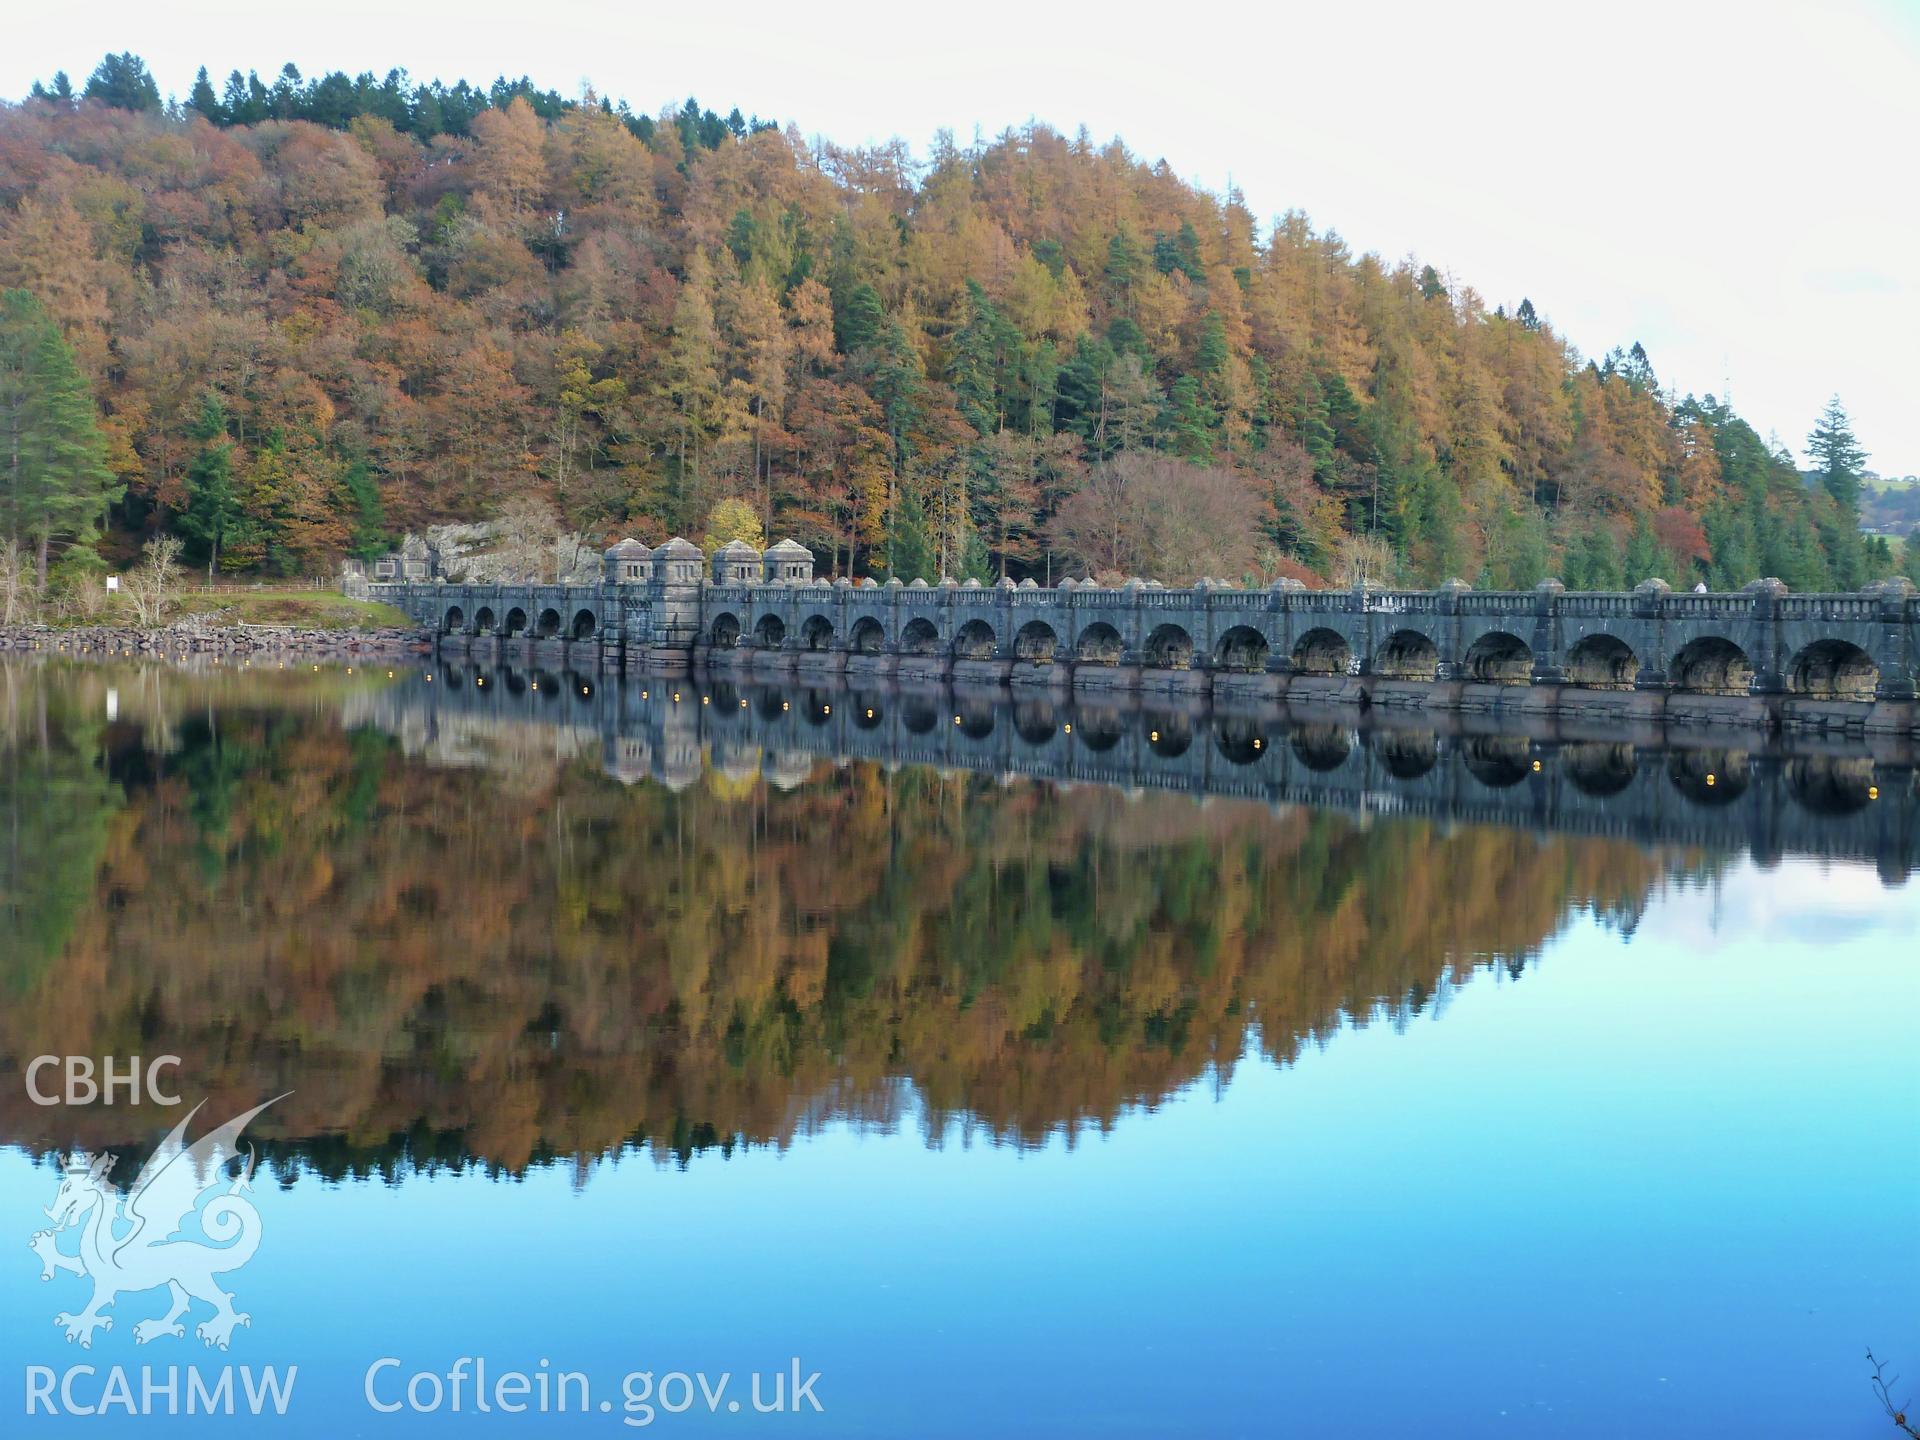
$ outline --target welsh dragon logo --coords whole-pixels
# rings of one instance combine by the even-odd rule
[[[53,1318],[69,1340],[90,1349],[96,1329],[112,1330],[113,1318],[103,1314],[121,1295],[165,1287],[169,1297],[166,1315],[134,1324],[136,1343],[185,1335],[181,1320],[196,1299],[212,1305],[215,1313],[194,1331],[207,1346],[226,1350],[236,1327],[250,1325],[252,1317],[233,1308],[233,1297],[214,1277],[242,1267],[258,1249],[261,1217],[247,1198],[256,1158],[248,1145],[242,1169],[228,1180],[228,1166],[241,1157],[238,1141],[243,1128],[275,1100],[269,1100],[187,1144],[186,1129],[201,1107],[190,1112],[154,1151],[124,1196],[109,1179],[116,1157],[75,1151],[63,1158],[61,1183],[52,1205],[44,1210],[54,1227],[37,1232],[28,1243],[41,1260],[43,1282],[61,1270],[92,1279],[93,1298],[79,1314],[62,1312]],[[59,1249],[61,1235],[76,1226],[80,1230],[77,1254]],[[182,1238],[182,1230],[195,1222],[206,1239]]]

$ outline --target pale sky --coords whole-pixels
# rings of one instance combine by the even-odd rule
[[[232,69],[407,69],[418,79],[522,75],[568,94],[585,85],[649,111],[689,94],[722,113],[734,105],[849,145],[901,136],[920,154],[943,126],[963,140],[1038,118],[1070,134],[1082,124],[1218,194],[1231,178],[1263,220],[1298,207],[1363,251],[1417,256],[1499,304],[1527,297],[1587,355],[1642,340],[1664,385],[1730,396],[1763,435],[1776,431],[1801,459],[1805,435],[1830,395],[1839,392],[1881,473],[1919,473],[1920,191],[1920,0],[1623,0],[1578,7],[1527,0],[1445,6],[1406,0],[1347,5],[1276,0],[1248,6],[855,3],[806,5],[740,0],[722,7],[471,0],[456,5],[339,0],[326,6],[103,0],[62,10],[3,0],[0,94],[12,99],[62,67],[80,84],[106,49],[141,53],[166,93],[184,96],[200,63],[219,81]]]

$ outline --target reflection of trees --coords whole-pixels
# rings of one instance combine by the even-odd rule
[[[1661,862],[1629,845],[1402,822],[1361,827],[1338,815],[982,780],[852,763],[787,793],[766,785],[620,788],[590,758],[560,759],[502,789],[486,774],[411,764],[384,735],[343,731],[308,707],[237,689],[233,705],[177,720],[171,754],[148,754],[125,724],[110,736],[114,773],[127,777],[124,810],[64,883],[75,894],[50,942],[65,952],[60,974],[14,966],[15,1003],[0,1018],[0,1062],[41,1053],[183,1054],[186,1087],[238,1108],[293,1088],[262,1124],[325,1173],[472,1158],[513,1170],[555,1156],[592,1156],[639,1137],[662,1153],[789,1139],[830,1114],[892,1118],[909,1079],[936,1120],[961,1116],[1013,1141],[1093,1123],[1233,1065],[1249,1043],[1282,1062],[1341,1022],[1410,1012],[1494,957],[1517,966],[1580,905],[1630,917],[1657,878]],[[75,848],[73,810],[50,817],[18,738],[9,744],[0,814],[38,817],[49,842]],[[5,1138],[38,1143],[49,1116],[0,1093]],[[81,768],[93,807],[110,811],[99,771]],[[98,1110],[83,1123],[128,1124]]]

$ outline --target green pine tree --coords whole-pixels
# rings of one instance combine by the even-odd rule
[[[54,543],[91,541],[105,508],[120,495],[106,461],[107,450],[90,384],[54,321],[35,297],[23,290],[0,292],[0,535],[33,549],[39,581],[44,585]]]
[[[1806,451],[1815,464],[1815,473],[1830,494],[1849,515],[1857,515],[1859,495],[1864,477],[1867,454],[1852,432],[1849,418],[1839,397],[1835,394],[1809,436]]]
[[[217,396],[210,391],[203,398],[202,406],[191,433],[200,446],[187,471],[188,504],[177,520],[179,530],[196,545],[196,555],[205,559],[210,580],[219,563],[222,546],[230,539],[244,514],[232,471],[233,445],[227,434],[227,418]]]

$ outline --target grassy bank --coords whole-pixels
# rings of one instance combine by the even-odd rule
[[[181,596],[177,614],[201,614],[225,625],[274,625],[326,630],[413,628],[414,623],[405,613],[389,605],[350,598],[336,592],[313,590],[250,590],[190,591]]]

